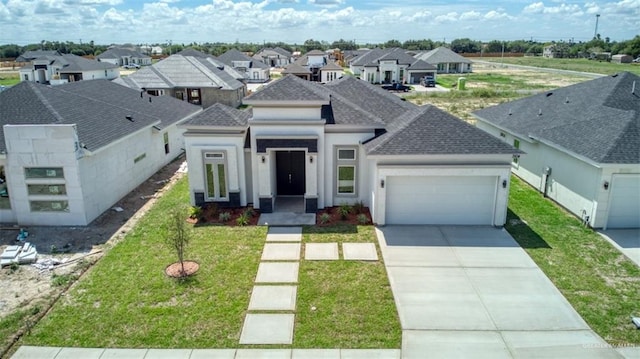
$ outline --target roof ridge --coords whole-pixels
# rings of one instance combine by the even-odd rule
[[[427,105],[422,106],[407,111],[408,117],[404,118],[401,117],[392,122],[387,130],[386,134],[390,135],[379,141],[371,148],[366,152],[373,152],[388,142],[393,138],[393,134],[400,132],[405,129],[418,118],[422,115],[428,110],[434,106],[427,103]],[[393,125],[397,124],[397,126]]]
[[[41,88],[37,85],[36,84],[31,82],[27,82],[34,93],[38,98],[43,105],[50,111],[57,120],[59,122],[64,122],[64,119],[58,112],[49,102],[47,98],[42,94],[40,90]],[[45,85],[40,85],[43,86],[47,86]]]

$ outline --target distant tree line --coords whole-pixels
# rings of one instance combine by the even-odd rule
[[[331,42],[309,39],[300,44],[290,44],[282,42],[245,43],[236,42],[232,43],[212,42],[181,44],[165,43],[137,44],[163,47],[165,54],[172,54],[187,48],[192,48],[211,55],[218,56],[230,49],[234,48],[240,51],[254,53],[265,47],[279,47],[291,52],[298,51],[304,53],[313,50],[327,50],[331,49],[354,50],[361,48],[390,48],[397,47],[414,51],[430,50],[440,46],[446,46],[458,53],[520,53],[541,54],[545,46],[553,44],[556,48],[556,53],[562,53],[564,57],[588,57],[588,53],[607,52],[614,54],[624,53],[635,57],[640,56],[640,34],[632,39],[618,42],[612,41],[606,36],[603,40],[598,33],[594,39],[584,42],[564,41],[540,42],[529,40],[504,41],[494,40],[487,42],[483,42],[467,38],[455,39],[448,43],[428,39],[400,41],[396,40],[390,40],[383,43],[376,43],[358,44],[353,40],[346,40],[342,39]],[[107,50],[109,45],[97,45],[92,41],[85,43],[50,41],[43,40],[39,43],[22,46],[12,44],[0,45],[0,58],[14,58],[28,50],[56,50],[62,53],[70,53],[82,56],[87,55],[97,55]],[[121,46],[136,46],[131,44],[125,44]]]

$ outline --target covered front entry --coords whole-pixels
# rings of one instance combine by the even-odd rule
[[[305,193],[305,151],[276,151],[276,192],[278,196],[303,196]]]
[[[469,225],[492,225],[494,220],[494,212],[496,200],[496,193],[497,177],[493,176],[391,176],[387,178],[386,203],[386,224],[446,224]]]

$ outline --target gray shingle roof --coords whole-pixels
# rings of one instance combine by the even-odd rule
[[[253,104],[257,102],[266,102],[281,101],[285,102],[298,101],[303,101],[324,102],[329,103],[329,93],[317,84],[302,79],[296,76],[289,75],[281,78],[259,91],[255,92],[244,98],[243,103],[248,104]]]
[[[311,74],[311,71],[306,67],[296,62],[286,66],[284,70],[283,69],[282,74]]]
[[[438,48],[422,53],[416,55],[415,57],[424,61],[430,64],[447,63],[471,63],[471,60],[469,60],[447,48],[443,47],[438,47]]]
[[[87,59],[83,57],[71,54],[61,54],[56,51],[27,51],[16,60],[21,61],[31,61],[45,59],[60,65],[63,67],[59,71],[60,73],[81,72],[85,71],[102,70],[118,68],[118,66],[110,63],[100,62],[96,60]]]
[[[158,89],[180,87],[208,88],[212,87],[227,90],[235,90],[245,85],[230,74],[243,78],[245,76],[228,66],[224,66],[223,64],[212,57],[203,57],[185,56],[177,54],[168,57],[151,66],[143,68],[128,76],[126,80],[117,80],[120,84],[138,89],[144,88],[153,89]]]
[[[199,111],[201,108],[167,96],[153,97],[150,103],[148,94],[141,98],[140,93],[105,80],[87,80],[56,86],[48,86],[25,81],[0,94],[0,151],[6,150],[2,126],[6,124],[76,124],[80,141],[91,151],[99,149],[138,130],[152,126],[163,128],[179,121]],[[125,116],[131,116],[134,122],[127,120]]]
[[[403,119],[399,119],[390,126],[387,133],[366,143],[365,147],[369,155],[443,155],[506,154],[517,154],[522,152],[452,115],[431,105],[427,105],[420,108],[410,116]]]
[[[220,103],[216,103],[182,123],[182,125],[195,126],[227,126],[231,127],[238,126],[243,127],[247,125],[248,121],[252,114],[252,111],[248,110],[239,110]]]
[[[586,157],[598,163],[640,163],[640,76],[626,72],[615,75],[603,77],[484,109],[473,112],[478,119],[495,125],[522,138],[531,137],[551,143],[571,153]],[[631,93],[635,82],[635,94]]]
[[[261,61],[250,57],[241,52],[236,49],[230,49],[218,57],[220,61],[232,67],[233,61],[249,61],[251,68],[260,68],[265,69],[270,68]]]
[[[17,63],[18,62],[28,62],[33,60],[37,58],[40,58],[50,56],[61,56],[61,55],[58,51],[54,50],[34,50],[32,51],[27,51],[16,58]]]
[[[139,52],[134,50],[123,48],[111,48],[100,54],[95,57],[98,59],[110,59],[123,57],[127,56],[135,58],[150,58],[150,57]]]

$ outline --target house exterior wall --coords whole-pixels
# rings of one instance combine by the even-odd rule
[[[343,71],[337,70],[322,70],[321,73],[321,82],[326,83],[337,79],[343,76]]]
[[[515,139],[520,141],[520,148],[527,154],[518,159],[518,163],[512,163],[512,172],[542,193],[556,202],[582,220],[587,222],[592,228],[602,228],[606,223],[608,217],[609,199],[610,191],[604,189],[603,182],[612,183],[614,174],[625,174],[640,173],[640,165],[600,165],[564,152],[539,141],[519,138],[497,128],[483,121],[477,121],[476,126],[513,145]],[[550,175],[545,174],[546,168],[550,168]]]
[[[246,93],[246,87],[242,87],[235,90],[223,90],[216,88],[200,88],[201,104],[202,108],[207,108],[217,103],[221,103],[236,108],[241,105],[241,101]],[[165,93],[170,96],[176,98],[176,91],[181,91],[184,93],[184,97],[183,101],[188,101],[187,92],[187,88],[173,88],[171,89],[166,89]]]
[[[7,153],[5,169],[13,219],[20,225],[84,225],[88,223],[85,213],[79,170],[77,146],[78,140],[75,125],[4,125],[4,130]],[[40,185],[64,185],[67,193],[63,195],[29,195],[27,184]],[[27,178],[24,168],[61,168],[64,176],[60,178]],[[31,201],[63,201],[68,204],[64,210],[54,211],[31,211]]]
[[[325,174],[322,178],[323,182],[321,182],[324,187],[323,191],[325,195],[323,201],[325,207],[337,206],[344,203],[352,204],[362,201],[366,206],[370,206],[371,200],[369,193],[369,188],[370,182],[368,179],[371,174],[370,162],[367,159],[365,150],[359,143],[366,141],[374,136],[373,131],[369,132],[364,131],[356,133],[326,133],[325,138],[324,158],[325,160]],[[353,147],[357,148],[356,158],[357,162],[356,180],[357,186],[355,195],[339,195],[336,190],[337,182],[337,167],[335,151],[339,147]]]
[[[189,183],[191,204],[196,205],[197,200],[196,193],[206,193],[206,181],[204,169],[204,152],[209,152],[216,151],[225,153],[225,160],[227,171],[227,180],[229,193],[239,193],[241,206],[245,206],[252,200],[247,189],[247,176],[246,172],[247,166],[246,162],[247,158],[244,148],[244,134],[225,135],[223,134],[192,134],[187,131],[184,135],[187,158],[189,170]]]
[[[289,107],[285,108],[281,107],[253,107],[253,119],[261,121],[265,120],[269,121],[274,120],[321,120],[321,108],[317,106],[308,106],[304,107]]]
[[[3,212],[2,222],[12,220],[21,225],[87,225],[93,220],[158,170],[179,155],[184,147],[181,132],[173,125],[162,131],[156,131],[149,128],[139,131],[96,152],[89,155],[80,149],[78,139],[74,125],[6,125],[4,128],[7,145],[7,162],[6,171],[11,203],[11,216]],[[28,184],[65,185],[66,195],[30,195],[27,188]],[[26,178],[25,168],[63,168],[64,178]],[[68,209],[64,211],[32,211],[31,201],[68,201]],[[165,153],[163,133],[169,131],[169,154]],[[134,160],[144,153],[145,157],[138,161]]]
[[[82,79],[87,80],[104,79],[111,80],[119,77],[119,68],[115,68],[111,69],[100,70],[86,71],[82,71]],[[68,78],[69,74],[64,73],[60,73],[60,77],[63,79]]]
[[[79,175],[82,187],[87,221],[90,222],[106,210],[110,208],[128,193],[146,180],[164,166],[181,154],[184,142],[181,131],[174,124],[160,131],[150,128],[146,128],[132,134],[96,152],[89,156],[85,156],[79,160]],[[163,136],[165,132],[169,134],[169,153],[165,153],[165,149]]]
[[[0,198],[0,203],[3,205],[0,205],[0,223],[11,223],[15,222],[15,216],[13,211],[11,207],[10,198],[11,197]],[[4,169],[3,170],[5,174],[7,170],[7,159],[5,154],[0,157],[0,169]],[[8,186],[8,182],[4,182],[6,183],[0,184],[0,188],[8,188],[9,192],[11,190]]]

